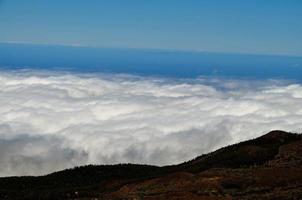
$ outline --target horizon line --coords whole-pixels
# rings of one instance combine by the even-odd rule
[[[64,44],[56,43],[40,43],[21,41],[0,41],[0,44],[8,44],[23,45],[44,46],[58,46],[74,48],[84,48],[105,49],[110,49],[131,50],[153,51],[159,52],[160,51],[168,53],[168,52],[177,53],[199,53],[220,54],[230,54],[228,55],[235,54],[240,55],[261,56],[268,56],[285,57],[302,58],[302,55],[290,54],[285,54],[263,53],[242,52],[226,51],[212,51],[202,50],[190,49],[186,49],[158,48],[151,48],[145,47],[147,48],[139,47],[126,47],[108,46],[90,45],[86,45],[74,43],[68,43]]]

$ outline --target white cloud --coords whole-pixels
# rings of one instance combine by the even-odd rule
[[[98,164],[104,164],[126,162],[154,164],[160,165],[178,163],[229,144],[256,137],[273,129],[281,129],[289,131],[298,131],[302,123],[302,86],[298,84],[293,84],[283,81],[272,81],[225,80],[209,78],[201,78],[197,80],[184,80],[140,77],[121,75],[108,75],[100,74],[92,75],[60,74],[41,72],[22,72],[0,72],[0,176],[17,175],[35,175],[47,173],[73,166],[93,163]]]

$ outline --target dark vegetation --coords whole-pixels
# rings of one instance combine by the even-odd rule
[[[274,158],[278,152],[281,145],[287,144],[301,139],[301,135],[297,134],[290,134],[286,132],[280,131],[273,131],[263,136],[252,140],[251,140],[228,146],[208,154],[200,156],[188,162],[179,165],[180,168],[186,171],[190,172],[195,173],[212,168],[242,168],[257,165],[261,165]]]
[[[273,199],[277,196],[280,199],[287,197],[287,192],[292,193],[293,197],[299,199],[302,195],[302,172],[300,168],[288,166],[286,171],[277,165],[268,165],[272,160],[277,159],[280,152],[280,146],[285,147],[299,141],[298,148],[302,138],[300,134],[294,134],[281,131],[272,131],[264,136],[244,142],[228,146],[211,153],[200,156],[190,161],[177,165],[160,167],[154,166],[129,164],[109,165],[101,165],[97,166],[91,165],[73,168],[38,177],[8,177],[0,178],[0,199],[120,199],[164,199],[174,195],[176,199],[205,199],[210,196],[214,199],[231,199],[228,197],[239,197],[237,199],[247,199],[257,197],[256,199]],[[290,152],[295,152],[295,160],[301,160],[300,151],[292,147]]]

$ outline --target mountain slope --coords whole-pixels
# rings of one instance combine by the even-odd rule
[[[153,166],[128,164],[95,166],[90,165],[62,171],[39,177],[14,177],[0,178],[0,199],[151,199],[247,199],[302,199],[302,135],[278,131],[273,131],[263,136],[251,140],[229,146],[208,154],[200,156],[190,161],[177,165],[161,167]]]

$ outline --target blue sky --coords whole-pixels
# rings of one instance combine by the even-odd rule
[[[58,0],[44,1],[38,0],[0,0],[0,42],[9,42],[76,45],[106,47],[139,48],[171,49],[222,52],[253,53],[258,54],[278,54],[302,56],[302,0],[255,0],[251,1],[227,0],[154,0],[150,1],[144,0],[112,0],[108,1],[98,0],[85,1],[81,0],[66,1]]]

